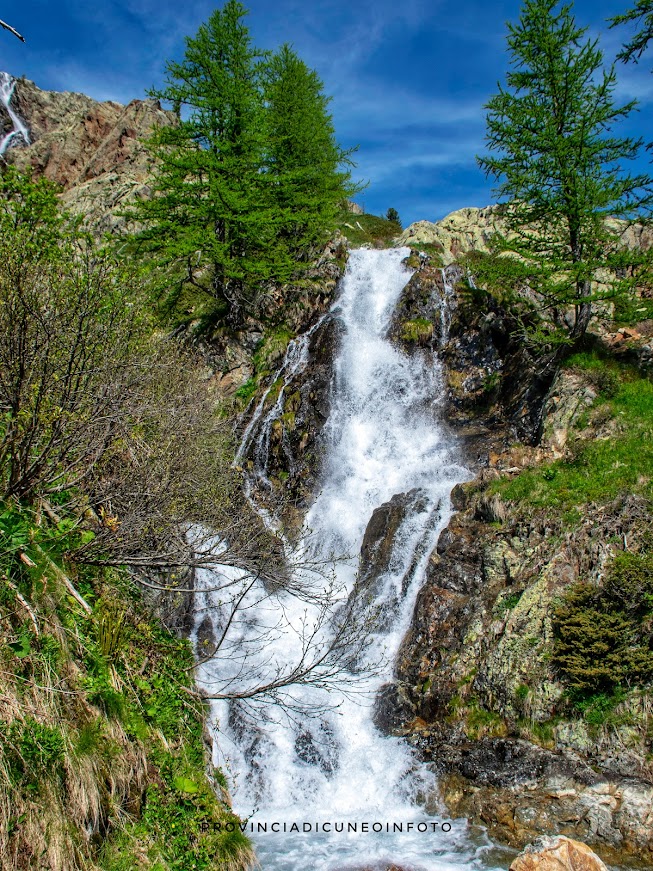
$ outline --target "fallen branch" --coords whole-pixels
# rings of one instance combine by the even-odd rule
[[[33,625],[35,634],[39,637],[40,632],[37,620],[34,611],[24,597],[13,583],[9,579],[5,574],[2,579],[6,582],[9,587],[13,590],[16,595],[18,601],[28,614]]]
[[[54,574],[58,580],[62,582],[68,591],[83,609],[86,613],[90,614],[92,609],[81,595],[76,589],[68,577],[36,542],[32,542],[32,545],[43,559]]]

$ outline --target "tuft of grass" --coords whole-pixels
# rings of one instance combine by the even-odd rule
[[[409,343],[420,344],[427,342],[432,338],[434,330],[434,326],[432,322],[425,318],[419,318],[406,320],[401,323],[400,335],[402,340]]]
[[[249,378],[235,393],[235,397],[245,405],[252,397],[256,393],[257,387],[257,380],[254,378]]]
[[[282,325],[268,330],[260,341],[253,356],[253,365],[258,376],[267,374],[281,363],[289,343],[293,337],[293,332],[286,326]]]

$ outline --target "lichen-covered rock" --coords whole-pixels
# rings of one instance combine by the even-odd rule
[[[527,847],[523,853],[514,860],[510,867],[510,871],[607,871],[607,867],[599,857],[586,845],[563,836],[543,837]]]
[[[119,213],[138,198],[149,195],[149,180],[151,176],[151,159],[141,140],[148,136],[154,126],[176,124],[177,120],[173,113],[162,109],[158,102],[153,100],[133,100],[126,106],[111,101],[99,102],[82,94],[41,90],[33,83],[24,78],[16,82],[12,104],[29,129],[31,144],[10,148],[4,157],[20,169],[30,167],[36,177],[44,176],[63,187],[62,202],[74,214],[84,216],[87,225],[95,234],[114,231],[125,225],[125,219]]]
[[[452,212],[439,222],[419,221],[412,224],[402,232],[397,241],[397,244],[418,247],[425,244],[434,246],[440,253],[443,265],[454,263],[462,254],[472,250],[479,251],[487,250],[490,235],[499,223],[496,205],[482,208],[465,208]]]

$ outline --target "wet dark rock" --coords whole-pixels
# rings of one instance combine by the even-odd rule
[[[447,325],[442,319],[443,303],[446,297],[445,285],[441,269],[430,264],[428,258],[422,260],[420,266],[403,290],[393,313],[387,337],[410,353],[417,347],[436,348],[446,335]]]
[[[310,504],[312,500],[322,461],[321,433],[331,411],[330,398],[333,365],[343,324],[335,317],[328,315],[311,336],[308,351],[308,363],[305,369],[284,386],[283,413],[274,424],[270,435],[268,465],[268,476],[279,491],[279,496],[302,514]]]
[[[410,516],[424,512],[428,504],[426,495],[420,490],[416,488],[407,493],[394,495],[389,502],[384,503],[373,512],[366,528],[361,548],[359,575],[357,583],[358,593],[374,596],[378,593],[377,582],[391,567],[398,543],[397,535],[402,525]]]
[[[590,767],[568,759],[524,740],[515,739],[493,738],[453,745],[437,745],[432,768],[438,774],[457,774],[479,785],[514,788],[535,783],[545,778],[557,777],[566,778],[574,777],[576,781],[589,785],[600,780]],[[429,746],[426,738],[423,747]]]
[[[415,708],[402,686],[396,682],[384,684],[379,691],[375,700],[373,712],[373,721],[378,730],[386,735],[405,733],[404,725],[413,720],[415,715]]]
[[[295,751],[300,759],[308,764],[317,766],[326,774],[332,774],[338,767],[338,757],[337,750],[333,744],[333,731],[327,722],[321,722],[316,735],[308,731],[303,731],[298,734],[295,741]]]

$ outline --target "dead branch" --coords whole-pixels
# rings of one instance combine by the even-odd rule
[[[20,41],[25,42],[25,38],[16,30],[11,26],[4,21],[0,20],[0,27],[4,28],[17,37]]]

